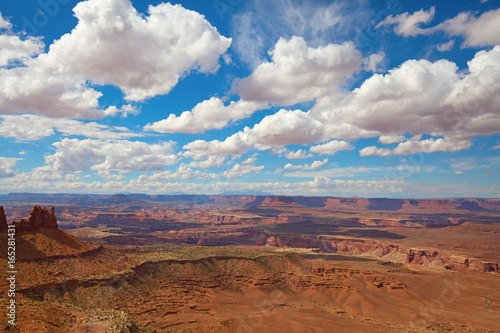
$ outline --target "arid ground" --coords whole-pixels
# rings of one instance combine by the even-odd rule
[[[0,203],[4,208],[7,222],[28,220],[16,228],[16,327],[7,323],[6,308],[8,283],[6,269],[2,269],[2,306],[0,328],[6,332],[500,332],[500,199],[447,199],[417,200],[311,197],[244,196],[151,196],[130,194],[109,196],[59,195],[24,195],[5,196]],[[30,227],[28,217],[33,204],[55,206],[58,227]],[[2,267],[7,267],[6,249],[2,249]],[[2,247],[7,241],[7,232],[1,231]]]

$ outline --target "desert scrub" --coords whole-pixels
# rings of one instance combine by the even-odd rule
[[[250,259],[256,259],[261,257],[274,256],[284,256],[283,254],[272,252],[256,251],[241,249],[229,246],[178,246],[174,247],[158,246],[146,246],[135,248],[133,252],[148,261],[175,260],[197,260],[212,257],[230,257]]]

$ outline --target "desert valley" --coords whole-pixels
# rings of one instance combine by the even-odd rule
[[[1,198],[5,219],[0,216],[2,245],[7,244],[7,222],[15,224],[16,252],[16,326],[7,325],[7,298],[3,296],[1,328],[7,332],[498,332],[500,328],[500,241],[500,199],[379,199],[326,197],[159,195],[126,194],[112,195],[43,195],[26,193],[5,195]],[[4,295],[10,284],[4,275],[0,284]],[[7,267],[7,250],[2,249],[2,267]]]

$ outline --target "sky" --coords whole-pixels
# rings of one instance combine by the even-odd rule
[[[21,192],[61,193],[244,194],[317,195],[409,198],[500,197],[500,2],[496,0],[433,1],[371,0],[308,1],[290,0],[218,0],[161,2],[152,0],[27,0],[0,2],[0,193]]]

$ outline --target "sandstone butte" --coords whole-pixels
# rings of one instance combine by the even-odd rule
[[[50,212],[45,207],[43,208],[40,206],[35,205],[32,209],[28,220],[23,219],[18,222],[14,222],[15,226],[19,228],[49,228],[56,229],[58,228],[56,215],[55,214],[55,210],[53,206],[51,207]]]
[[[3,206],[0,206],[0,229],[6,229],[7,227],[7,221],[6,216],[4,211]]]

